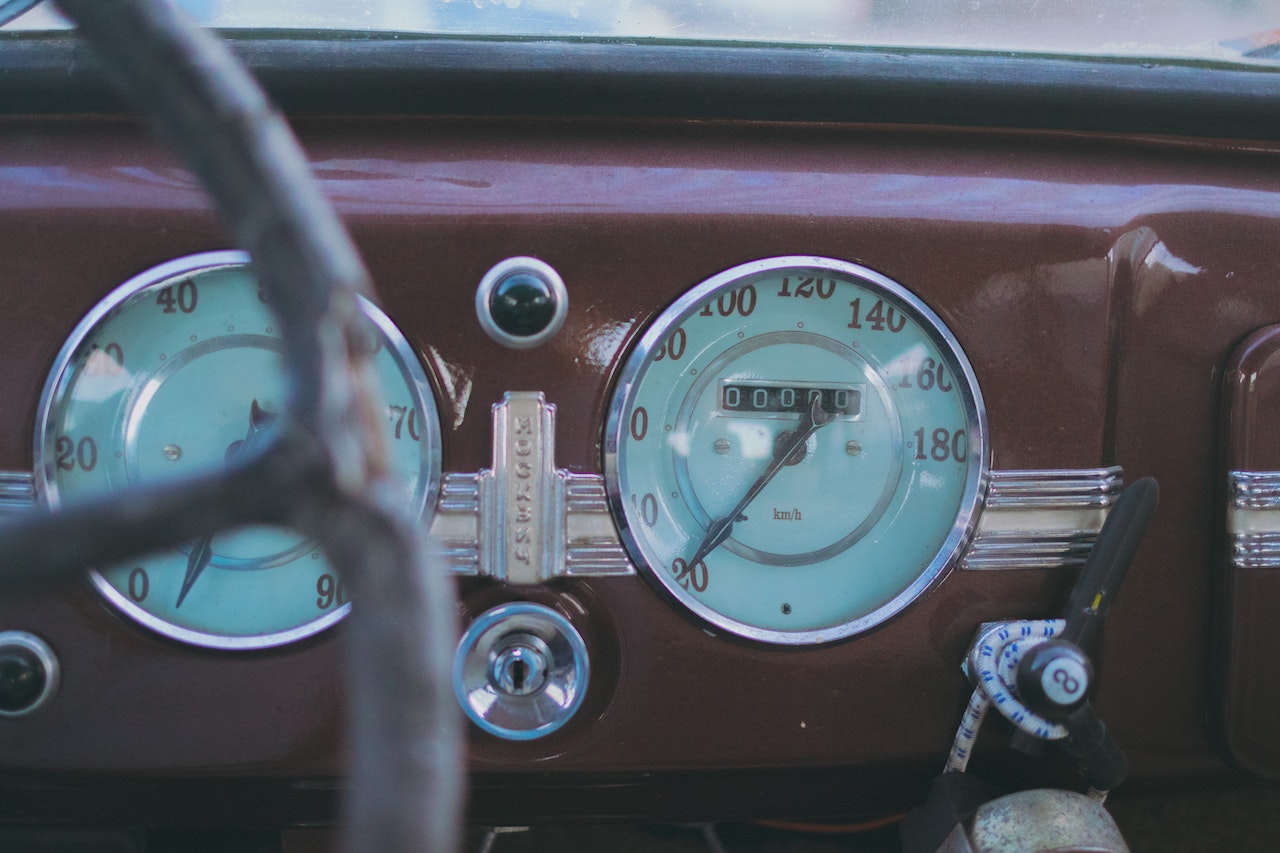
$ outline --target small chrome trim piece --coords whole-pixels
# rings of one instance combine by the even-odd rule
[[[990,472],[987,497],[976,534],[961,562],[961,568],[967,570],[1046,569],[1078,567],[1083,565],[1111,506],[1116,502],[1123,487],[1123,470],[1118,466],[1091,469],[1015,470]]]
[[[536,258],[521,256],[507,259],[498,263],[484,275],[477,289],[475,304],[478,322],[489,337],[498,343],[514,349],[528,349],[541,345],[555,336],[563,326],[567,315],[569,299],[566,287],[560,274],[548,264]],[[518,335],[501,328],[493,318],[490,299],[494,289],[505,280],[520,273],[528,274],[541,281],[551,292],[554,308],[552,317],[545,328],[531,335]]]
[[[479,477],[482,518],[487,521],[479,546],[481,572],[503,581],[518,585],[536,584],[548,579],[551,568],[559,563],[557,550],[563,538],[551,535],[557,517],[563,517],[563,476],[554,469],[554,441],[555,407],[546,403],[542,393],[508,392],[493,411],[493,468]]]
[[[1056,531],[988,533],[978,535],[960,566],[966,570],[1049,569],[1083,566],[1097,536],[1097,530],[1089,531]]]
[[[1063,509],[1086,508],[1110,508],[1118,498],[1123,486],[1123,469],[1117,466],[1103,468],[1083,469],[1060,469],[992,471],[985,505],[989,509],[1020,508],[1042,508]]]
[[[1280,532],[1269,533],[1236,533],[1231,536],[1231,561],[1233,567],[1244,569],[1280,569]]]
[[[623,548],[610,513],[603,476],[554,468],[554,409],[539,392],[508,392],[501,403],[495,404],[493,467],[476,473],[452,473],[445,475],[430,530],[437,556],[453,574],[486,576],[514,584],[536,584],[561,576],[635,575],[636,571]],[[529,507],[524,516],[520,515],[523,504]]]
[[[455,512],[473,511],[478,506],[479,496],[478,474],[468,474],[453,473],[445,475],[438,509]]]
[[[565,482],[567,494],[565,524],[567,546],[565,550],[565,575],[577,576],[632,575],[636,572],[619,538],[608,505],[604,478],[600,475],[567,473]]]
[[[36,498],[33,474],[29,472],[13,471],[0,471],[0,517],[13,513],[27,512],[35,507]]]
[[[1229,473],[1231,504],[1235,509],[1280,509],[1280,472],[1233,471]]]
[[[440,499],[430,525],[430,541],[437,557],[443,561],[446,569],[454,573],[469,575],[479,575],[480,486],[478,474],[451,473],[444,475]]]
[[[1230,562],[1235,569],[1280,569],[1280,471],[1231,471],[1228,476],[1229,501],[1226,516],[1226,530],[1231,549]]]

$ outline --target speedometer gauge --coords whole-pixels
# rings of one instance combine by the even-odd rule
[[[719,274],[688,292],[659,316],[634,349],[619,378],[606,429],[605,464],[611,504],[630,555],[660,589],[709,623],[744,637],[780,644],[822,643],[870,629],[901,610],[947,570],[970,538],[987,466],[985,418],[978,386],[967,358],[940,319],[906,289],[874,271],[842,261],[815,257],[783,257],[748,263]]]
[[[37,489],[48,506],[124,489],[204,473],[239,459],[266,441],[286,398],[281,338],[273,316],[242,252],[216,252],[180,259],[140,275],[114,291],[74,330],[49,376],[38,412],[36,444]],[[174,639],[212,648],[249,649],[275,646],[308,636],[340,620],[348,611],[344,585],[315,542],[285,528],[261,525],[234,529],[138,560],[91,570],[90,578],[109,603],[137,622]],[[436,408],[423,368],[406,340],[383,313],[365,301],[373,365],[388,403],[384,424],[392,467],[405,483],[405,504],[422,513],[433,502],[439,478],[440,436]]]

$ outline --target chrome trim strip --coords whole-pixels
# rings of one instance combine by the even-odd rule
[[[567,507],[569,512],[586,513],[608,513],[609,509],[603,477],[586,474],[570,474],[566,484]]]
[[[601,475],[566,473],[566,497],[565,532],[566,538],[565,573],[572,576],[632,575],[636,572],[619,537],[609,509],[604,479]]]
[[[561,561],[558,549],[562,537],[554,535],[558,520],[563,517],[563,478],[554,466],[555,406],[548,404],[541,392],[507,392],[500,403],[493,407],[493,468],[480,474],[482,518],[480,552],[482,573],[514,585],[533,585],[551,578]]]
[[[1240,509],[1280,509],[1280,472],[1233,471],[1229,473],[1231,501],[1231,506]]]
[[[1226,530],[1231,549],[1230,560],[1232,567],[1242,569],[1280,569],[1280,471],[1233,471],[1228,474],[1229,501],[1226,516]]]
[[[465,474],[453,473],[444,475],[440,500],[438,504],[440,510],[458,512],[473,511],[478,504],[479,496],[478,474]]]
[[[564,493],[563,510],[556,528],[563,531],[564,543],[562,565],[552,567],[552,576],[607,576],[634,575],[636,571],[620,541],[608,506],[603,476],[571,472],[557,471],[562,480]],[[451,573],[474,576],[491,573],[480,569],[479,531],[488,528],[487,519],[481,511],[481,473],[451,473],[444,476],[440,499],[430,528],[436,555]]]
[[[600,545],[584,545],[570,546],[566,558],[566,574],[570,576],[600,576],[615,575],[622,576],[635,574],[635,570],[620,543],[612,543]]]
[[[34,476],[31,472],[13,471],[0,471],[0,516],[28,511],[34,508],[36,501],[34,482]]]
[[[603,476],[554,468],[554,409],[539,393],[510,392],[494,407],[495,427],[494,467],[474,473],[452,473],[444,475],[436,512],[429,525],[436,556],[452,574],[483,576],[518,584],[540,583],[558,576],[611,576],[637,574],[621,542],[609,506]],[[501,506],[503,491],[531,481],[533,472],[541,475],[542,529],[536,536],[536,565],[523,566],[518,574],[509,576],[513,560],[495,549],[513,517],[511,505]],[[535,442],[531,432],[529,447],[507,447],[517,427],[507,424],[514,404],[524,420],[546,417],[545,431]]]
[[[1108,508],[1116,502],[1123,486],[1123,470],[1119,465],[1105,468],[1022,470],[992,471],[986,503],[986,509],[1009,508]]]
[[[963,570],[1052,569],[1082,566],[1106,514],[1122,488],[1122,469],[1114,467],[1091,470],[991,471],[987,503],[975,537],[960,565]],[[604,479],[600,475],[564,472],[565,494],[564,530],[566,541],[563,566],[556,574],[575,576],[635,575],[636,571],[622,545],[609,512]],[[479,473],[446,473],[431,528],[437,554],[451,573],[479,575],[480,481]],[[1280,568],[1280,512],[1273,518],[1274,532],[1263,521],[1270,513],[1230,513],[1244,530],[1233,529],[1233,565],[1249,568]],[[29,510],[36,504],[32,473],[0,471],[0,515]],[[1236,506],[1249,507],[1263,496],[1259,483],[1275,490],[1275,507],[1280,510],[1280,472],[1231,472]]]
[[[1083,565],[1111,506],[1115,503],[1123,487],[1123,470],[1118,466],[1102,468],[991,471],[988,494],[975,536],[960,564],[961,569],[979,571],[994,570],[1071,568]]]
[[[604,478],[598,474],[566,474],[564,481],[564,538],[567,544],[564,554],[564,575],[635,575],[636,571],[620,539],[609,508],[609,499],[604,490]]]
[[[1097,535],[1097,531],[1074,531],[1061,533],[1045,532],[1034,534],[1004,533],[989,533],[977,540],[965,558],[961,568],[968,570],[1048,569],[1083,566]]]
[[[1280,532],[1268,533],[1236,533],[1231,537],[1232,545],[1231,560],[1233,567],[1244,569],[1280,569]]]
[[[430,521],[430,541],[437,557],[443,561],[447,570],[457,574],[478,575],[480,562],[479,548],[480,508],[481,504],[479,474],[451,473],[444,475],[436,513]]]

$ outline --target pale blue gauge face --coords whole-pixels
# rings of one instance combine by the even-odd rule
[[[662,314],[644,335],[623,369],[610,410],[605,463],[611,501],[631,557],[662,590],[714,626],[755,640],[788,644],[827,642],[867,630],[897,613],[945,573],[969,539],[986,471],[986,429],[978,386],[966,357],[939,318],[904,288],[871,270],[826,258],[792,257],[753,262],[727,271],[693,289]]]
[[[77,328],[58,359],[41,402],[37,434],[37,483],[45,503],[54,506],[139,485],[193,476],[226,465],[268,441],[286,397],[280,338],[275,319],[242,253],[220,252],[181,259],[143,274],[114,291]],[[340,620],[349,611],[344,584],[315,543],[289,529],[256,525],[224,532],[173,550],[92,571],[91,580],[111,604],[136,621],[173,639],[213,648],[248,649],[274,646],[306,637]],[[374,366],[386,402],[384,427],[393,468],[404,483],[404,503],[420,515],[434,502],[439,477],[440,439],[437,411],[423,368],[405,338],[377,308],[364,302]]]

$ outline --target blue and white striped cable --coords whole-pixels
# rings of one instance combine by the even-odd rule
[[[966,768],[981,725],[988,709],[993,707],[1017,727],[1037,738],[1048,740],[1058,740],[1067,737],[1066,729],[1061,725],[1047,720],[1028,709],[1018,698],[1015,682],[1018,663],[1029,649],[1059,634],[1065,627],[1064,619],[1009,622],[985,633],[968,658],[975,670],[969,674],[976,686],[964,713],[945,767],[946,771],[963,772]]]

